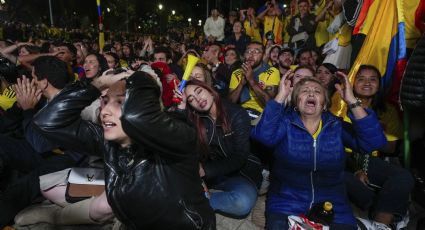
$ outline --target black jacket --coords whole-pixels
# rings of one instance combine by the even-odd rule
[[[401,102],[403,107],[406,107],[411,109],[425,111],[425,53],[425,35],[423,35],[417,43],[416,47],[409,59],[402,81],[401,90]]]
[[[223,104],[227,112],[229,118],[231,129],[231,133],[224,133],[222,129],[221,124],[217,124],[210,116],[201,116],[207,132],[207,136],[209,147],[209,156],[203,165],[205,172],[205,178],[208,184],[217,182],[220,182],[220,178],[225,176],[242,175],[254,183],[258,187],[262,181],[261,166],[260,160],[250,152],[250,144],[249,140],[250,134],[250,119],[245,110],[238,105],[223,100]]]
[[[100,91],[91,85],[78,82],[66,88],[47,105],[34,119],[35,125],[47,136],[73,150],[85,150],[94,154],[103,154],[105,161],[105,179],[108,202],[117,218],[129,229],[215,229],[215,216],[204,194],[199,175],[199,156],[195,153],[196,139],[196,130],[187,123],[162,111],[160,107],[160,91],[154,80],[141,72],[137,72],[127,79],[126,99],[122,107],[121,123],[124,131],[132,140],[131,147],[123,149],[115,143],[104,140],[102,126],[80,119],[80,113],[83,108],[88,105],[100,95]]]

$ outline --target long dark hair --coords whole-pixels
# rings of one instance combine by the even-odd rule
[[[378,114],[386,111],[385,100],[384,91],[382,87],[381,86],[381,76],[380,72],[375,66],[371,65],[361,65],[358,70],[356,76],[357,77],[361,71],[366,70],[370,70],[374,71],[377,75],[379,80],[379,83],[378,90],[374,96],[373,96],[371,105],[371,109]],[[353,93],[356,95],[356,92]]]
[[[222,130],[225,134],[231,132],[231,126],[227,112],[222,102],[218,93],[210,86],[205,83],[198,80],[191,80],[187,82],[186,86],[193,85],[201,87],[208,91],[213,96],[214,102],[216,106],[216,113],[217,115],[215,124],[220,124]],[[193,122],[197,129],[198,145],[201,155],[201,160],[205,160],[208,156],[209,152],[209,149],[207,137],[207,131],[205,126],[201,119],[200,113],[192,108],[189,103],[187,107],[189,119]]]

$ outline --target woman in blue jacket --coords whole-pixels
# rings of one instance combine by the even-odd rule
[[[365,152],[382,147],[386,142],[382,129],[374,113],[361,107],[359,101],[354,97],[352,88],[345,74],[338,72],[343,84],[335,86],[350,110],[349,115],[353,122],[353,128],[349,130],[344,128],[342,121],[327,111],[329,100],[325,89],[318,80],[311,78],[304,78],[293,87],[291,98],[293,109],[285,109],[284,102],[291,91],[291,84],[286,75],[282,77],[278,93],[274,100],[268,101],[261,120],[251,133],[253,137],[267,145],[275,148],[274,156],[275,160],[272,170],[271,183],[266,208],[267,229],[288,229],[287,217],[291,215],[307,214],[310,208],[316,203],[327,201],[332,202],[335,214],[333,222],[330,226],[331,230],[340,229],[356,229],[356,221],[347,200],[344,184],[344,177],[345,159],[344,146],[348,146]]]

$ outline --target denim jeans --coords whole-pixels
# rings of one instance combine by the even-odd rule
[[[229,177],[225,179],[221,182],[210,188],[222,191],[212,192],[210,198],[210,204],[214,211],[237,218],[240,218],[248,215],[255,204],[257,199],[257,191],[256,187],[252,182],[245,178],[241,176],[234,177]]]
[[[347,172],[345,178],[346,186],[350,201],[360,208],[364,210],[372,208],[372,216],[377,212],[382,212],[394,214],[395,220],[396,222],[405,215],[407,211],[409,202],[409,195],[414,185],[414,181],[410,172],[403,168],[391,164],[376,157],[370,157],[369,160],[367,175],[370,183],[382,187],[374,191],[364,184],[351,173]]]
[[[266,212],[266,230],[286,230],[289,228],[288,217],[287,215],[279,213],[270,213]],[[344,224],[343,224],[334,223],[330,224],[329,229],[334,230],[356,230],[357,228],[353,226]]]

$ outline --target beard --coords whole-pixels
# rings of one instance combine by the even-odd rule
[[[282,68],[289,69],[291,64],[287,64],[286,62],[283,62],[279,60],[279,66]]]

